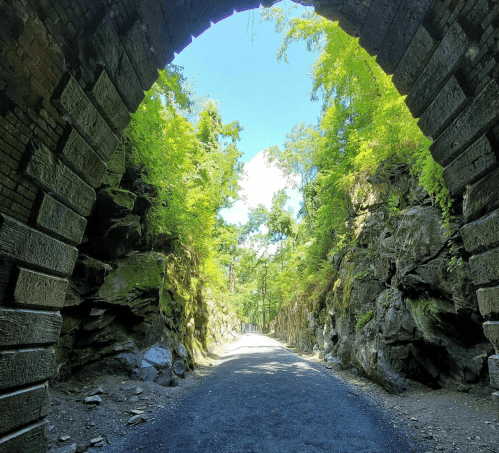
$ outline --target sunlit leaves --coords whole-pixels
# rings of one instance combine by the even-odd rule
[[[142,179],[154,188],[155,192],[151,197],[153,207],[149,217],[149,229],[155,234],[165,234],[197,255],[205,272],[221,284],[220,269],[216,261],[215,250],[217,246],[214,232],[217,227],[216,217],[219,210],[230,205],[238,198],[239,178],[243,166],[237,161],[241,155],[236,144],[242,129],[238,122],[224,125],[216,103],[208,101],[199,106],[193,105],[190,93],[183,88],[183,79],[180,68],[169,66],[165,71],[161,71],[159,79],[146,95],[145,100],[133,116],[132,121],[125,134],[129,150],[128,157],[130,164],[140,172]],[[192,125],[180,112],[193,107],[199,111],[197,123]]]

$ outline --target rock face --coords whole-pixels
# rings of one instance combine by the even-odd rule
[[[392,166],[388,173],[380,171],[363,188],[361,199],[351,194],[352,214],[348,221],[357,245],[332,258],[334,266],[329,287],[316,306],[297,303],[282,310],[273,325],[276,332],[298,347],[309,352],[316,351],[324,357],[336,358],[343,368],[354,368],[391,392],[398,393],[409,387],[406,379],[416,380],[434,388],[457,387],[461,384],[489,384],[487,360],[494,351],[491,344],[484,335],[482,325],[483,321],[471,280],[469,267],[464,255],[459,266],[450,266],[451,253],[450,244],[441,225],[441,216],[425,192],[421,190],[403,167]],[[456,233],[452,240],[459,252],[462,253],[460,236]],[[486,308],[489,294],[493,289],[484,290],[481,304]],[[491,324],[490,337],[494,336],[497,328]]]
[[[56,359],[59,379],[65,379],[84,367],[123,373],[137,380],[157,382],[163,386],[175,385],[175,381],[191,368],[194,360],[202,355],[209,345],[229,338],[227,332],[233,331],[239,323],[235,316],[224,314],[220,304],[204,287],[197,273],[196,260],[188,252],[172,253],[171,238],[150,236],[147,227],[147,217],[151,204],[148,197],[155,192],[141,180],[139,175],[128,168],[125,174],[123,149],[118,148],[113,155],[107,178],[97,193],[97,202],[85,234],[84,242],[79,248],[80,254],[71,277],[62,314],[61,334],[56,349]],[[138,191],[139,195],[133,193],[132,188]]]

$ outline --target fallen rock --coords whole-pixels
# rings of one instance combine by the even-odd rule
[[[131,425],[142,423],[143,422],[147,420],[144,420],[142,415],[135,415],[128,420],[128,424]]]
[[[135,369],[133,374],[132,372],[132,377],[142,381],[149,382],[151,382],[158,376],[159,372],[152,366],[148,364],[146,365],[148,366],[144,366],[141,368],[136,370]]]
[[[172,355],[171,351],[165,348],[157,347],[152,347],[145,352],[144,356],[144,360],[151,365],[158,369],[162,369],[168,366],[171,366],[172,362]]]
[[[173,370],[178,376],[183,377],[184,375],[185,369],[185,365],[183,360],[178,360],[174,362],[173,366]]]
[[[134,391],[134,395],[138,395],[142,393],[143,391],[143,389],[139,387],[135,387]]]
[[[100,404],[102,401],[101,397],[100,397],[97,395],[93,396],[91,396],[85,397],[85,401],[84,399],[85,404]]]
[[[65,436],[61,436],[59,439],[59,441],[64,442],[70,439],[70,436],[66,436],[68,435]]]
[[[87,396],[92,397],[90,396],[100,395],[104,393],[104,389],[102,387],[98,387],[94,389],[93,389],[89,392],[88,392]]]
[[[96,444],[104,440],[104,438],[100,436],[100,437],[92,439],[90,441],[91,444]]]

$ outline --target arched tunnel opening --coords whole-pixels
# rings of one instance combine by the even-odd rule
[[[0,452],[45,452],[48,413],[50,408],[48,384],[56,366],[53,345],[58,341],[62,322],[60,311],[65,305],[69,277],[73,272],[86,227],[109,162],[131,117],[163,68],[197,36],[214,24],[236,12],[274,4],[252,0],[200,1],[124,0],[85,2],[79,0],[2,1],[0,23],[0,191],[0,409],[5,415],[0,422]],[[484,331],[496,350],[488,359],[490,386],[499,389],[499,323],[498,220],[499,194],[496,141],[499,130],[499,87],[497,83],[498,12],[493,2],[429,0],[311,1],[297,2],[314,7],[318,14],[337,22],[369,52],[392,80],[425,135],[433,139],[430,150],[435,161],[443,167],[444,180],[464,215],[460,233],[467,254],[473,292],[485,322]],[[429,265],[424,270],[391,273],[399,288],[426,288],[432,271]],[[332,345],[339,357],[344,347],[335,314],[330,314],[335,321],[331,331]],[[82,259],[77,265],[93,272],[92,278],[102,278],[107,268],[97,269]],[[413,303],[413,313],[431,313],[431,303]],[[140,313],[142,299],[131,305],[134,315],[149,319],[150,313]],[[159,275],[163,271],[159,260],[149,263]],[[394,231],[387,229],[383,239],[394,240]],[[437,381],[424,370],[424,380]],[[414,314],[414,323],[427,322]],[[137,210],[129,215],[141,217]],[[63,328],[72,329],[69,322]]]

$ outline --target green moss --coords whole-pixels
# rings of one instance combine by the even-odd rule
[[[431,342],[434,338],[433,325],[439,311],[438,302],[434,299],[417,299],[415,300],[407,299],[406,302],[407,307],[414,321],[426,340]]]
[[[372,311],[368,311],[362,316],[358,317],[356,326],[355,328],[357,332],[364,327],[364,325],[368,323],[372,318],[373,317],[373,313]]]
[[[166,261],[164,257],[155,253],[145,253],[132,255],[120,261],[117,268],[109,274],[99,291],[99,297],[109,303],[129,305],[137,294],[152,291],[157,292],[158,296],[162,295],[163,282]]]

